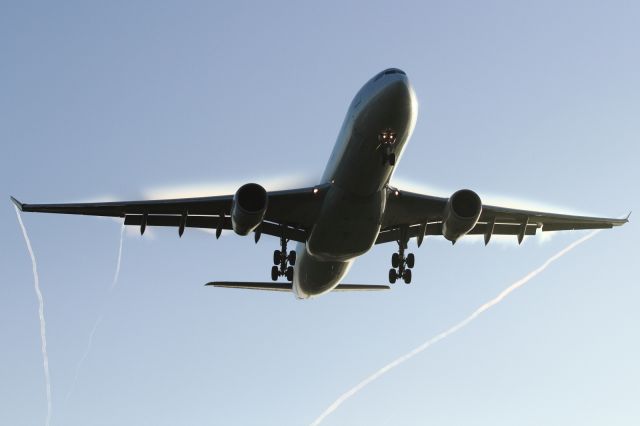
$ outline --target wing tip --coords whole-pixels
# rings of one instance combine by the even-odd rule
[[[11,196],[10,197],[10,198],[13,203],[16,207],[17,208],[21,211],[23,211],[23,208],[24,204],[17,200],[15,197]]]

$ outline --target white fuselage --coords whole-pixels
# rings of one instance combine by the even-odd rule
[[[322,184],[330,184],[316,221],[305,244],[300,243],[297,248],[298,258],[294,271],[293,290],[298,298],[308,298],[329,292],[338,285],[347,272],[355,258],[365,253],[374,245],[382,223],[388,192],[387,185],[395,167],[384,159],[391,151],[396,157],[396,166],[413,130],[417,117],[417,101],[413,90],[404,72],[396,69],[389,69],[378,74],[365,84],[355,97],[350,106],[322,178]],[[379,139],[380,133],[391,128],[396,135],[395,143],[388,148],[382,145]]]

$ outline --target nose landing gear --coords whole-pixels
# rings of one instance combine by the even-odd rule
[[[407,284],[411,284],[412,274],[411,270],[415,264],[415,257],[413,253],[408,253],[405,258],[405,250],[407,247],[407,231],[406,227],[400,228],[401,237],[397,242],[399,246],[398,252],[392,254],[391,261],[392,267],[389,271],[388,279],[391,284],[395,283],[398,279],[402,279]]]
[[[393,148],[396,142],[396,132],[389,128],[387,128],[379,133],[378,138],[380,145],[378,146],[382,148],[382,164],[385,165],[395,166],[396,158]]]
[[[294,268],[293,267],[296,262],[296,252],[293,250],[287,253],[287,244],[289,240],[284,237],[281,237],[281,250],[275,250],[273,254],[273,261],[274,265],[271,270],[271,279],[276,282],[280,276],[285,276],[288,281],[293,281]]]

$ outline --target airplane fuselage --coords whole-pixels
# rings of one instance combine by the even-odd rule
[[[375,242],[381,227],[388,193],[387,185],[415,126],[417,115],[417,101],[413,90],[404,72],[396,69],[388,69],[378,74],[365,84],[352,101],[323,175],[321,183],[330,185],[313,227],[305,244],[300,243],[297,248],[298,258],[294,271],[293,290],[298,298],[308,298],[329,292],[338,285],[349,269],[353,260],[371,249]],[[393,142],[386,143],[381,138],[382,133],[393,134]]]

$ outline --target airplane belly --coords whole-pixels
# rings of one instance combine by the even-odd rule
[[[376,192],[372,195],[363,197],[352,194],[334,184],[327,194],[317,221],[312,230],[306,245],[306,249],[311,256],[323,261],[344,262],[366,253],[374,244],[380,229],[386,198],[383,191]]]
[[[293,290],[297,298],[304,299],[320,295],[331,291],[336,287],[347,273],[351,265],[351,261],[341,262],[320,260],[310,255],[306,249],[305,244],[299,243],[296,250],[298,257],[294,271]]]

